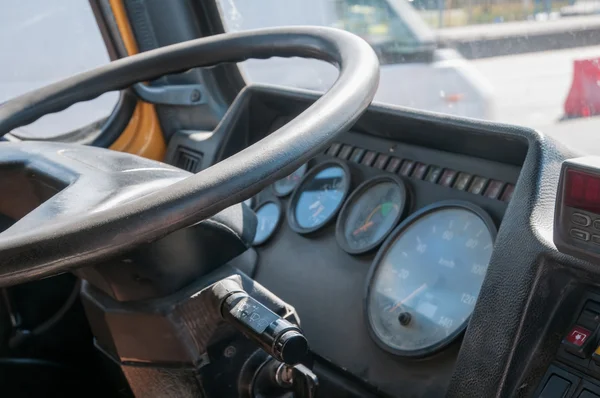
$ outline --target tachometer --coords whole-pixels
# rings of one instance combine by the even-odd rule
[[[307,174],[292,194],[287,213],[290,226],[293,230],[299,233],[307,233],[315,231],[322,227],[335,217],[347,196],[350,186],[350,175],[348,167],[343,163],[335,161],[330,161],[318,165]]]
[[[273,200],[270,200],[260,205],[256,211],[257,221],[257,228],[254,240],[252,245],[260,245],[266,242],[273,234],[277,228],[281,220],[281,205]]]
[[[304,164],[288,176],[277,181],[273,185],[273,190],[276,195],[280,197],[284,197],[291,193],[301,180],[305,174],[308,166]]]
[[[399,221],[402,216],[407,200],[406,189],[401,179],[393,175],[372,178],[359,186],[352,194],[341,210],[336,229],[336,236],[339,244],[347,253],[356,254],[366,252],[378,246]]]
[[[367,317],[372,337],[384,349],[394,353],[409,356],[421,356],[429,354],[448,344],[464,330],[475,305],[492,253],[496,230],[491,218],[483,209],[466,202],[442,202],[423,209],[410,217],[394,230],[377,255],[370,271],[366,301]]]

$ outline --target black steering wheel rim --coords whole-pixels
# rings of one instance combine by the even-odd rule
[[[154,240],[174,231],[201,221],[253,195],[272,182],[289,174],[313,156],[339,133],[349,128],[370,104],[376,92],[379,76],[379,65],[375,53],[365,41],[345,31],[320,26],[266,29],[214,36],[169,46],[125,58],[13,99],[0,107],[0,136],[15,128],[32,122],[46,114],[62,110],[77,102],[92,99],[108,91],[123,89],[134,83],[197,67],[204,67],[226,62],[239,62],[250,58],[301,57],[320,59],[336,65],[340,71],[339,77],[329,91],[295,119],[255,144],[201,172],[158,191],[101,211],[73,216],[46,223],[33,230],[13,228],[0,235],[0,285],[5,286],[57,273],[124,253],[141,243]]]

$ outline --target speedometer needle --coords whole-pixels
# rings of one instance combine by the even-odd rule
[[[411,299],[417,295],[422,291],[427,288],[427,284],[425,283],[418,288],[414,291],[408,296],[402,300],[400,301],[389,310],[389,312],[392,312],[399,307],[403,305],[403,304]]]

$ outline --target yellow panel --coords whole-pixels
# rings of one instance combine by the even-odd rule
[[[130,121],[118,139],[111,145],[110,149],[134,154],[151,159],[163,161],[166,151],[166,146],[154,105],[139,100]],[[110,0],[110,4],[121,36],[129,56],[138,53],[138,49],[122,0]]]

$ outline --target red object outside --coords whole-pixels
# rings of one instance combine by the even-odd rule
[[[569,117],[587,117],[600,114],[600,58],[587,60],[578,60],[574,61],[574,68],[572,85],[565,101],[564,107],[565,115]]]

